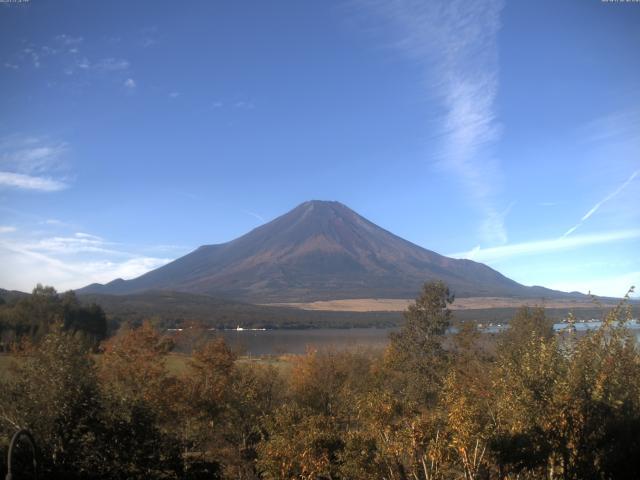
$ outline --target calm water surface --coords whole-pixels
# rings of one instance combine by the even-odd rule
[[[256,355],[303,354],[309,349],[316,349],[331,348],[339,350],[345,349],[372,348],[383,348],[388,342],[389,333],[399,330],[396,328],[354,328],[352,329],[301,329],[265,330],[228,330],[215,332],[222,335],[227,343],[243,354]],[[599,321],[576,323],[576,329],[580,332],[596,329],[601,325]],[[633,321],[627,325],[633,331],[640,343],[640,323]],[[489,333],[497,333],[506,327],[497,325],[482,330]],[[553,327],[559,331],[567,325],[559,323]]]
[[[399,330],[395,328],[354,328],[352,329],[306,329],[260,330],[256,331],[248,330],[239,331],[227,330],[220,332],[228,344],[244,354],[253,355],[303,354],[309,349],[315,349],[332,348],[340,350],[345,349],[372,348],[382,348],[387,344],[389,332]]]

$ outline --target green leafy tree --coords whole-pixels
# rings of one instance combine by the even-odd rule
[[[78,335],[84,336],[96,347],[107,335],[107,321],[105,313],[100,306],[94,303],[86,306],[80,304],[74,292],[70,291],[63,294],[60,299],[60,307],[63,321],[64,329]]]
[[[94,348],[107,336],[107,323],[106,316],[102,308],[95,304],[82,305],[72,291],[59,295],[54,288],[38,284],[33,290],[31,295],[5,306],[0,309],[0,328],[4,330],[2,342],[6,344],[17,343],[26,338],[37,341],[47,334],[51,326],[56,323],[62,323],[64,329],[69,331],[78,336],[82,336],[89,340]]]
[[[415,301],[404,313],[405,323],[400,332],[392,334],[386,357],[388,365],[397,373],[397,387],[401,393],[419,404],[424,403],[433,404],[436,400],[446,371],[447,355],[443,347],[443,337],[451,322],[451,312],[448,307],[454,300],[447,287],[441,280],[425,283],[421,293]]]

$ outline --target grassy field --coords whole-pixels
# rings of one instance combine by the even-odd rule
[[[8,378],[9,374],[10,374],[9,369],[10,366],[13,361],[14,356],[7,354],[0,354],[0,380],[4,380],[4,379]]]
[[[279,370],[286,371],[291,368],[295,355],[280,355],[276,356],[242,356],[238,358],[237,364],[264,365],[269,365],[275,367]],[[174,375],[180,375],[188,370],[188,363],[190,359],[190,356],[186,354],[172,353],[167,356],[166,365],[169,372]]]
[[[242,356],[237,359],[237,364],[267,365],[273,366],[282,372],[290,371],[293,361],[294,355],[280,355],[278,356]],[[177,376],[187,371],[190,356],[185,354],[171,353],[166,357],[166,367],[170,374]],[[0,381],[8,379],[11,375],[10,366],[12,363],[19,362],[21,358],[10,354],[0,354]],[[95,355],[96,362],[100,362],[100,355]]]
[[[453,310],[477,310],[511,308],[517,308],[524,305],[533,306],[542,306],[548,309],[594,309],[594,304],[590,299],[580,300],[548,300],[531,298],[527,299],[517,298],[487,297],[469,297],[467,298],[456,298],[454,303],[449,307]],[[301,303],[289,303],[271,304],[271,306],[290,307],[313,311],[373,312],[402,312],[415,300],[411,299],[397,299],[369,298],[367,299],[351,299],[320,301]]]

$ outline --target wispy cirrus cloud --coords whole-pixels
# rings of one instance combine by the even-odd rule
[[[67,143],[34,137],[16,136],[11,136],[0,141],[0,164],[1,168],[16,171],[27,174],[35,174],[55,170],[60,170],[66,168],[66,163],[64,159],[65,154],[68,153],[69,147]]]
[[[123,82],[130,76],[131,63],[128,59],[117,56],[96,56],[95,42],[86,49],[84,37],[63,33],[49,38],[42,43],[32,43],[16,45],[14,53],[7,56],[3,64],[6,70],[27,70],[31,68],[47,70],[47,72],[58,71],[64,73],[64,77],[47,81],[47,86],[70,86],[69,82],[77,89],[79,85],[85,85],[89,82],[98,82],[115,78],[116,83]],[[50,75],[44,76],[42,78],[50,78]]]
[[[452,173],[465,188],[471,200],[483,217],[479,232],[484,241],[492,243],[504,243],[508,240],[505,225],[505,211],[498,207],[497,197],[500,187],[502,174],[499,162],[492,154],[491,148],[500,137],[501,128],[496,116],[495,101],[498,90],[498,59],[497,36],[500,26],[500,17],[504,4],[502,0],[459,0],[441,1],[395,0],[386,1],[364,0],[359,3],[380,13],[393,24],[398,39],[396,46],[422,67],[429,95],[437,99],[443,110],[439,135],[443,140],[437,164],[446,171]]]
[[[61,255],[70,254],[74,255],[80,253],[100,253],[104,254],[129,256],[131,254],[114,249],[111,244],[100,237],[82,232],[77,232],[72,235],[47,237],[34,242],[25,242],[24,247],[33,251],[52,253]]]
[[[43,220],[41,223],[48,226],[66,228],[73,227],[73,224],[57,219],[53,218],[48,218],[50,219]]]
[[[126,59],[118,58],[104,58],[91,65],[90,64],[90,68],[107,72],[126,70],[130,67],[130,63]]]
[[[41,64],[41,58],[44,52],[47,52],[44,48],[39,51],[37,49],[30,47],[22,49],[19,59],[24,59],[24,63],[28,64],[29,63],[35,68],[40,68]]]
[[[247,101],[238,101],[233,104],[234,108],[241,110],[253,110],[255,107],[254,103]]]
[[[571,250],[592,245],[605,244],[636,239],[640,238],[640,229],[628,229],[594,234],[588,234],[526,242],[495,247],[487,248],[476,247],[470,251],[454,253],[447,255],[456,258],[465,258],[482,262],[489,262],[502,259],[540,254],[565,250]]]
[[[83,72],[88,75],[92,72],[106,76],[108,75],[119,76],[127,75],[131,65],[129,61],[123,58],[117,58],[109,57],[100,59],[93,61],[89,60],[86,56],[81,57],[76,56],[73,62],[67,65],[64,72],[68,75],[72,75],[77,72]]]
[[[243,209],[242,212],[255,218],[261,222],[263,223],[266,221],[264,217],[252,211],[246,210]]]
[[[18,189],[46,192],[54,192],[66,189],[68,185],[65,183],[51,178],[39,177],[16,173],[0,171],[0,187],[6,187]]]
[[[60,34],[55,37],[55,40],[61,44],[68,47],[74,47],[79,45],[83,43],[84,39],[82,36],[74,36],[67,34]]]
[[[22,47],[10,56],[10,61],[5,63],[5,67],[16,69],[31,67],[38,69],[57,58],[60,59],[71,58],[79,53],[81,45],[84,41],[84,37],[65,34],[60,34],[51,38],[44,44],[36,44],[30,43],[26,46]]]
[[[597,203],[581,218],[579,222],[566,231],[563,235],[562,238],[569,236],[579,228],[607,202],[611,200],[621,193],[627,186],[633,182],[636,177],[640,174],[640,170],[636,170],[620,185],[613,191]]]
[[[64,158],[69,146],[63,142],[54,142],[34,137],[12,136],[0,141],[0,187],[45,192],[53,192],[63,190],[68,187],[67,182],[60,178],[55,178],[62,172],[66,170],[68,166]]]
[[[217,100],[211,103],[211,109],[233,109],[239,111],[249,111],[253,110],[257,108],[255,103],[249,100],[225,101]]]
[[[137,43],[143,48],[148,48],[153,46],[158,43],[158,36],[159,30],[157,26],[150,26],[143,28],[140,32],[141,37]]]
[[[626,109],[615,111],[590,121],[578,129],[578,135],[579,141],[594,144],[600,144],[623,143],[633,142],[637,143],[640,139],[640,110],[636,109]]]

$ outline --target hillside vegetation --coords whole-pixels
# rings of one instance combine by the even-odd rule
[[[495,347],[487,351],[472,323],[467,323],[452,341],[444,342],[444,333],[452,319],[449,291],[443,283],[427,283],[418,299],[404,312],[404,325],[383,352],[315,351],[291,359],[290,369],[239,361],[220,338],[204,342],[194,337],[194,353],[181,368],[169,370],[167,363],[173,342],[148,324],[123,330],[102,344],[97,358],[82,335],[55,321],[38,341],[22,343],[12,373],[0,383],[0,441],[4,446],[16,428],[30,428],[41,448],[45,478],[150,479],[387,479],[391,480],[472,479],[640,479],[640,351],[625,324],[632,314],[625,301],[608,312],[600,329],[583,336],[554,334],[543,309],[520,309]]]
[[[59,295],[53,287],[37,285],[30,295],[13,292],[0,292],[0,351],[5,351],[12,346],[25,340],[38,341],[46,335],[54,324],[60,324],[64,330],[72,334],[80,336],[95,346],[108,335],[107,319],[103,309],[94,302],[86,303],[80,302],[74,292],[70,291]]]

